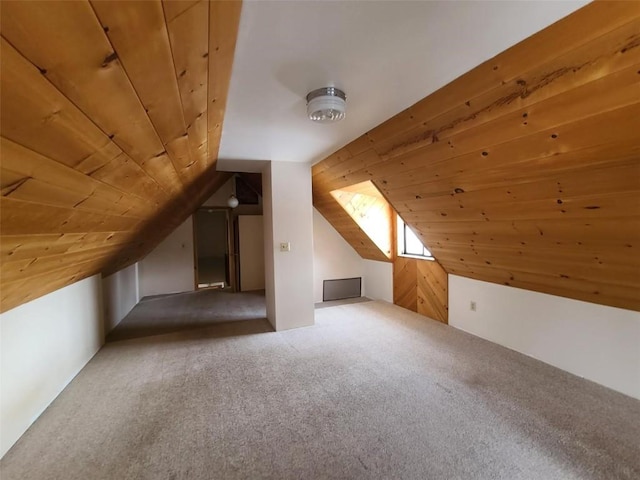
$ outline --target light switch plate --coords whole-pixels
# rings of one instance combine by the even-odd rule
[[[290,242],[281,242],[280,245],[280,251],[283,252],[289,252],[291,249]]]

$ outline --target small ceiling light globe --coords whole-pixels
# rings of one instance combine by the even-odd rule
[[[314,90],[308,94],[306,98],[307,102],[307,113],[310,120],[320,123],[331,123],[336,122],[344,118],[346,114],[346,94],[341,90],[334,87],[327,87]]]
[[[233,209],[234,208],[235,208],[239,205],[239,201],[233,194],[228,198],[227,202],[228,206]]]

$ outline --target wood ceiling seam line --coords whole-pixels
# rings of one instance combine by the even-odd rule
[[[480,265],[466,265],[466,270],[460,267],[458,263],[452,264],[448,261],[442,265],[452,274],[471,277],[481,280],[519,288],[523,288],[555,295],[567,296],[566,293],[572,291],[577,299],[593,302],[593,296],[614,300],[620,304],[620,308],[625,308],[636,310],[640,307],[640,303],[637,298],[638,288],[625,285],[613,285],[597,283],[567,276],[553,275],[543,275],[539,273],[521,270],[511,269],[503,274],[497,274],[495,269]],[[613,288],[616,293],[609,293]],[[531,279],[536,279],[538,283]]]
[[[211,137],[210,133],[212,130],[212,126],[210,125],[211,117],[208,110],[211,105],[211,94],[210,90],[211,86],[211,70],[210,72],[211,65],[209,62],[207,70],[206,96],[207,100],[207,160],[212,160],[215,156],[217,159],[217,152],[211,152]],[[211,55],[210,49],[211,45],[211,30],[212,32],[211,18],[212,14],[210,1],[209,3],[208,8],[207,24],[209,33],[208,49],[207,54]],[[197,4],[193,4],[191,8]]]
[[[190,10],[202,0],[193,0],[189,1],[181,0],[162,0],[163,5],[163,9],[165,13],[165,19],[167,22],[172,21],[178,18]],[[173,15],[169,20],[166,13],[167,8],[167,4],[172,5],[180,5],[178,4],[189,5],[184,10],[180,10],[177,14]]]
[[[558,155],[554,153],[546,156],[514,162],[513,165],[519,168],[518,175],[513,174],[509,177],[505,177],[506,173],[487,172],[483,178],[490,178],[482,183],[478,183],[478,178],[482,176],[477,173],[471,173],[467,175],[471,178],[476,178],[475,182],[460,174],[447,177],[441,177],[436,181],[429,181],[414,185],[421,199],[432,199],[447,194],[459,194],[469,198],[470,194],[479,194],[484,191],[492,189],[525,185],[538,182],[549,177],[540,175],[532,178],[532,173],[540,169],[540,165],[532,164],[534,162],[575,158],[577,153],[591,156],[596,152],[606,153],[610,159],[606,165],[594,163],[594,168],[599,170],[618,166],[633,165],[640,157],[640,145],[636,145],[634,140],[625,143],[629,151],[622,154],[618,154],[611,150],[618,147],[621,143],[615,142],[592,146]],[[555,170],[556,175],[564,177],[580,170],[581,164],[571,164]],[[395,200],[414,200],[417,194],[404,192],[400,189],[389,189],[390,193],[394,195]],[[444,188],[444,184],[439,190],[425,190],[430,185],[436,186],[443,183],[466,185],[464,192],[457,193],[451,188]]]
[[[457,158],[468,156],[491,156],[494,149],[516,142],[526,142],[538,137],[551,136],[556,135],[556,138],[561,137],[565,128],[571,128],[577,121],[586,122],[594,116],[613,114],[618,111],[636,106],[638,102],[629,99],[628,103],[612,106],[608,109],[579,117],[541,129],[535,129],[524,134],[503,138],[502,141],[497,141],[490,143],[484,143],[473,150],[469,149],[459,152],[452,156],[440,155],[438,159],[431,162],[445,163]],[[416,164],[419,162],[422,155],[428,155],[433,148],[428,148],[431,146],[426,146],[422,149],[416,150],[404,155],[411,155],[411,159],[415,159]],[[386,161],[381,161],[378,166],[374,166],[368,167],[370,171],[377,171],[381,169],[383,163],[391,162],[391,159]],[[414,167],[413,169],[409,168],[397,173],[396,175],[406,175],[412,171],[418,171],[419,167]],[[451,142],[455,144],[456,140],[453,136]],[[404,160],[405,165],[409,160]],[[559,143],[564,140],[560,138]],[[394,176],[392,172],[391,177]]]
[[[110,185],[82,174],[74,169],[35,152],[1,136],[0,141],[2,145],[2,156],[3,160],[1,168],[5,173],[14,169],[6,163],[12,163],[12,152],[16,157],[21,154],[15,151],[16,147],[23,150],[21,157],[15,159],[20,164],[12,166],[21,170],[20,175],[26,175],[29,180],[35,180],[56,187],[53,177],[48,179],[48,175],[65,175],[65,179],[73,179],[73,187],[79,187],[79,183],[90,182],[92,190],[88,195],[77,188],[73,189],[67,180],[64,185],[57,186],[81,196],[86,200],[91,198],[98,199],[103,203],[107,202],[108,207],[119,204],[123,198],[136,198],[140,201],[144,200],[131,195]],[[32,165],[33,172],[24,171],[21,167],[25,167],[30,162],[25,162],[25,154],[32,159],[34,163],[39,162],[36,173],[36,165]],[[129,213],[129,216],[138,216],[142,214],[136,206],[134,212]],[[111,197],[115,195],[121,197],[116,201],[106,197],[107,193]],[[14,149],[7,158],[6,148]],[[3,193],[3,196],[13,195],[17,189],[15,189],[8,195]],[[135,207],[129,207],[129,211]]]
[[[530,105],[518,105],[512,109],[512,112],[507,112],[507,114],[512,114],[521,109],[530,108],[535,105],[552,100],[554,96],[558,96],[563,95],[564,92],[560,92],[559,94],[551,97],[545,97],[534,103]],[[457,108],[459,108],[460,104],[456,104],[458,105],[453,105],[451,109],[439,115],[437,115],[430,120],[426,120],[429,122],[433,120],[437,120],[437,118],[445,116],[449,113]],[[459,135],[468,130],[476,128],[480,125],[473,124],[463,129],[458,129],[454,134],[453,139],[457,135]],[[481,125],[485,123],[492,122],[497,122],[506,115],[502,115],[497,117],[488,119],[487,122],[482,122]],[[600,78],[595,78],[591,81],[586,82],[585,86],[590,83],[595,82],[602,81],[603,76]],[[619,74],[619,70],[615,70],[610,72],[611,75]],[[374,142],[371,147],[375,152],[376,148],[376,142]],[[380,159],[379,163],[385,162],[386,156]],[[402,136],[402,132],[400,132],[392,138]],[[628,67],[627,71],[631,71],[634,67]],[[422,148],[428,149],[430,145],[426,145]],[[503,85],[495,88],[498,89],[503,88]],[[329,170],[335,168],[330,166]],[[629,23],[635,24],[633,21]],[[319,173],[317,169],[315,173]],[[573,86],[572,90],[576,88]],[[477,111],[476,113],[473,115],[477,115]]]
[[[121,251],[122,244],[119,245],[116,244],[75,252],[36,258],[19,261],[8,262],[3,265],[3,282],[9,283],[27,279],[44,274],[50,274],[68,268],[67,264],[59,262],[62,260],[79,264],[85,261],[92,261],[111,256],[116,251]],[[56,263],[60,263],[60,266],[49,266]]]
[[[102,26],[108,42],[120,61],[121,67],[132,88],[152,127],[159,143],[163,146],[163,152],[159,152],[156,156],[157,157],[165,153],[170,160],[177,177],[181,181],[184,187],[185,184],[179,173],[174,160],[167,150],[165,143],[159,134],[153,120],[149,114],[149,111],[142,100],[139,93],[128,72],[124,61],[122,61],[117,49],[109,35],[107,26],[102,23],[98,14],[95,9],[94,0],[90,0],[89,3],[98,23]]]
[[[207,98],[208,103],[207,116],[207,122],[208,140],[210,161],[215,162],[218,156],[226,106],[232,71],[243,1],[231,1],[229,2],[209,2],[209,39],[208,58],[209,62],[208,71]],[[213,20],[218,20],[216,24]]]
[[[85,109],[69,96],[69,93],[74,91],[71,85],[67,85],[66,92],[50,78],[52,72],[40,67],[25,55],[24,51],[12,42],[15,47],[17,52],[29,62],[39,68],[41,75],[62,95],[80,112],[106,137],[116,145],[146,171],[149,176],[164,190],[166,195],[171,195],[171,191],[166,184],[158,179],[150,170],[147,165],[152,158],[140,158],[131,151],[127,151],[126,145],[130,146],[129,150],[134,147],[127,144],[123,145],[120,136],[123,132],[117,132],[118,129],[111,131],[100,125],[96,117],[96,113],[99,112],[94,105],[91,112],[86,111],[89,104],[84,105]],[[92,32],[96,33],[105,45],[109,45],[109,48],[112,54],[105,58],[103,63],[102,68],[106,68],[115,66],[115,72],[123,72],[117,77],[124,80],[129,85],[130,91],[135,93],[125,72],[122,65],[115,54],[110,41],[106,35],[90,3],[86,1],[81,3],[72,3],[64,6],[73,13],[86,16],[90,15],[96,28],[92,28]],[[23,14],[22,20],[29,19],[29,21],[36,22],[43,20],[40,15],[37,17],[25,16],[24,8],[28,9],[29,7],[18,2],[11,5],[14,11],[5,14],[4,18],[10,14]],[[138,113],[144,112],[144,107],[138,102]],[[63,84],[67,77],[63,75],[57,81]],[[103,121],[113,122],[113,119],[106,117],[102,117]],[[32,41],[30,38],[23,35],[22,39],[26,42]],[[90,10],[82,10],[83,5],[87,5]],[[22,34],[19,30],[13,29],[14,33]],[[56,18],[50,16],[46,19],[49,21]],[[37,5],[39,5],[49,8],[47,3]],[[6,29],[3,29],[3,35],[6,39]],[[77,98],[82,98],[82,96],[76,92]],[[144,113],[144,117],[148,122],[148,117]],[[157,142],[161,145],[161,142],[156,138]],[[8,4],[4,4],[5,10]],[[76,84],[75,89],[80,88]],[[158,154],[156,149],[154,155]],[[97,49],[101,46],[96,45]]]
[[[560,131],[558,127],[553,127],[546,130],[529,135],[507,140],[489,147],[472,151],[453,157],[444,157],[429,165],[430,169],[448,165],[453,161],[464,159],[476,159],[484,162],[482,152],[488,152],[486,163],[495,166],[495,157],[501,153],[495,149],[510,147],[516,147],[525,142],[531,142],[538,138],[547,140],[557,129],[560,146],[566,139],[567,131]],[[570,132],[579,130],[578,122],[585,124],[596,122],[602,124],[602,119],[626,115],[634,121],[623,129],[610,127],[609,134],[614,136],[616,141],[632,140],[637,136],[636,132],[640,129],[640,102],[580,119],[576,122],[569,122],[564,125],[572,125]],[[425,160],[416,154],[412,160],[417,165],[390,175],[385,175],[383,182],[389,183],[392,179],[409,176],[414,173],[419,173],[423,171],[425,165],[417,166]],[[600,136],[586,136],[580,141],[592,143],[582,146],[577,150],[583,150],[611,143],[615,140],[600,140]],[[557,156],[558,152],[554,151],[548,155],[541,157],[520,157],[519,162],[526,162],[534,158],[543,158]],[[384,183],[380,188],[386,192],[391,191]],[[602,127],[599,133],[601,134],[605,131]]]
[[[39,235],[26,236],[22,235],[3,235],[0,239],[0,253],[3,265],[12,261],[47,257],[48,256],[89,250],[96,247],[93,245],[125,245],[130,244],[133,236],[132,232],[105,232],[101,234],[90,233],[57,235],[45,234],[40,235],[47,245],[44,249],[33,239]]]
[[[187,137],[187,142],[189,142],[187,125],[184,113],[184,103],[180,91],[176,64],[174,50],[174,46],[171,38],[169,26],[169,21],[166,14],[166,2],[162,1],[161,3],[165,25],[169,42],[169,47],[171,54],[171,58],[173,65],[174,76],[178,88],[182,118],[182,121],[185,127],[185,134]],[[189,157],[187,168],[191,167],[196,161],[190,146],[186,150]],[[177,18],[195,5],[195,4],[189,7],[174,18]],[[182,172],[179,172],[182,179]]]
[[[501,89],[520,78],[530,76],[531,72],[568,55],[578,50],[584,50],[589,51],[589,46],[593,43],[598,43],[602,37],[612,35],[617,38],[619,31],[629,29],[630,25],[632,31],[638,31],[637,25],[638,19],[634,18],[618,25],[597,36],[592,38],[587,44],[577,44],[572,48],[566,49],[562,44],[559,48],[556,44],[551,51],[554,56],[541,58],[538,64],[530,61],[527,64],[528,70],[518,73],[507,79],[501,78],[499,83],[495,86],[487,88],[474,94],[471,98],[466,97],[465,102],[453,103],[447,110],[441,111],[434,116],[423,118],[417,123],[424,122],[430,122],[440,117],[445,116],[458,108],[464,103],[475,104],[478,98]],[[426,107],[430,101],[427,97],[408,108],[391,119],[391,120],[408,115],[412,118],[419,115],[413,113],[414,110]],[[472,75],[475,70],[488,69],[489,65],[493,63],[501,63],[495,61],[509,54],[510,49],[484,62],[475,69],[460,77],[460,81],[467,75]],[[371,136],[375,136],[377,128],[383,128],[382,125],[364,134],[375,144],[376,140]],[[443,91],[450,89],[456,80],[455,80],[441,89]],[[388,140],[392,139],[398,135],[402,135],[403,131],[397,134],[384,137]],[[434,95],[440,93],[438,90]],[[389,123],[385,121],[383,125]]]
[[[602,115],[613,115],[627,109],[637,109],[638,101],[630,99],[628,104],[614,106],[609,109],[580,117],[539,130],[522,135],[510,137],[496,143],[486,144],[473,150],[464,151],[453,156],[441,155],[439,159],[430,162],[432,166],[448,163],[455,159],[466,157],[470,158],[484,156],[492,156],[492,151],[499,147],[525,141],[531,140],[535,137],[540,137],[556,135],[560,142],[563,142],[561,128],[568,126],[572,126],[577,122],[586,122],[595,117]],[[416,166],[403,169],[399,172],[395,167],[395,173],[386,176],[385,180],[399,176],[405,176],[413,172],[420,173],[424,167],[416,165],[424,161],[423,156],[428,154],[427,150],[433,150],[432,145],[427,145],[419,149],[403,154],[411,156],[410,160],[404,159],[402,163],[405,167],[407,162],[413,160]],[[369,172],[379,172],[384,164],[392,172],[393,159],[381,160],[377,164],[366,167]],[[351,167],[342,166],[339,172],[329,170],[317,175],[351,175],[345,172]],[[530,159],[522,159],[523,163]],[[591,144],[588,148],[598,145]],[[633,130],[629,133],[633,137]],[[548,155],[553,156],[555,152]],[[384,190],[383,184],[380,188]],[[491,157],[486,160],[491,161]]]
[[[141,169],[150,179],[152,181],[157,184],[160,189],[167,193],[159,182],[146,170],[120,149],[120,147],[112,140],[110,135],[105,132],[87,115],[53,83],[44,75],[39,75],[45,77],[46,84],[59,95],[64,98],[66,102],[74,108],[85,120],[89,122],[107,138],[109,142],[114,145],[129,159],[138,165]],[[7,40],[4,36],[0,34],[0,38],[25,62],[38,71],[42,70],[27,58]],[[9,140],[31,150],[30,146],[25,145],[13,139]],[[46,157],[51,158],[40,152],[35,152]]]
[[[196,15],[195,9],[207,4],[200,1],[192,4],[169,22],[165,16],[165,20],[172,57],[172,66],[176,81],[180,101],[186,125],[187,139],[191,160],[185,169],[185,174],[196,176],[203,172],[211,161],[208,156],[209,144],[206,112],[208,107],[206,88],[203,98],[198,101],[200,94],[201,87],[208,86],[208,46],[209,28],[208,7],[206,15]],[[198,33],[203,33],[202,44],[198,46]],[[192,79],[198,77],[202,83],[194,85]],[[200,31],[194,22],[201,27],[206,21],[206,28]],[[163,0],[163,10],[169,2]],[[176,48],[189,44],[190,48]],[[202,68],[202,72],[198,72],[198,64]],[[192,88],[184,84],[188,80]],[[193,64],[194,56],[198,60]]]

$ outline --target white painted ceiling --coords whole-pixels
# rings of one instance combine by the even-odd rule
[[[585,1],[327,1],[244,1],[217,168],[232,171],[256,171],[263,160],[317,162],[367,131],[483,62],[584,5]],[[307,119],[305,97],[310,90],[330,85],[343,89],[347,95],[347,118],[337,124],[314,124]]]

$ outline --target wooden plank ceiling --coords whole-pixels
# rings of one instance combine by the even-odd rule
[[[372,130],[313,167],[314,205],[364,258],[373,258],[374,245],[330,195],[331,191],[371,179],[403,219],[415,229],[447,273],[613,306],[640,311],[640,2],[595,2],[491,59]]]
[[[215,170],[241,7],[241,2],[151,0],[142,2],[62,1],[2,1],[1,36],[1,83],[0,174],[2,193],[0,208],[1,236],[1,312],[98,272],[112,273],[144,256],[230,177]]]

